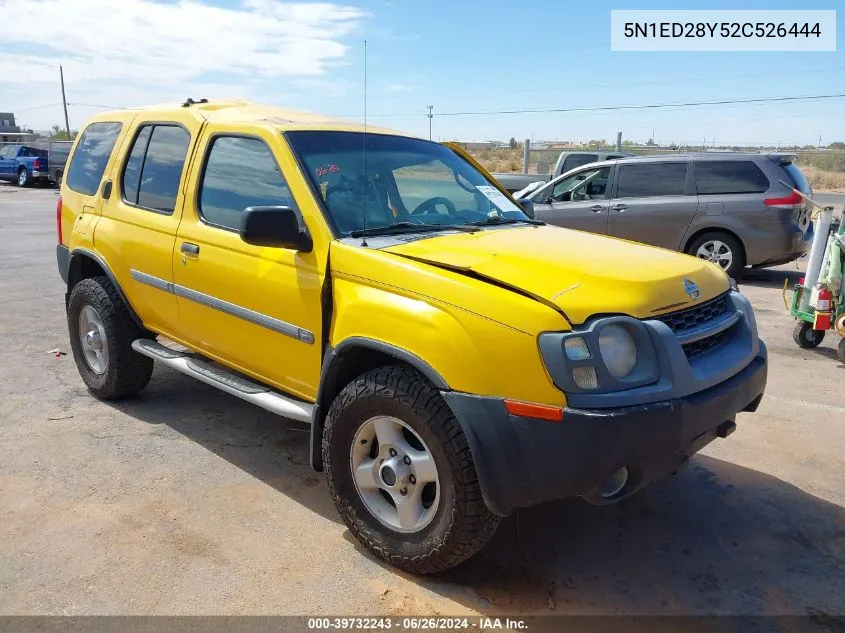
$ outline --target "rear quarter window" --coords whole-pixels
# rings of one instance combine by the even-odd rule
[[[769,180],[758,166],[752,160],[739,160],[737,161],[701,161],[695,163],[695,176],[698,194],[703,195],[757,193],[762,193],[768,190],[770,186]]]
[[[123,124],[115,122],[97,122],[88,126],[83,133],[73,154],[65,181],[70,190],[86,195],[93,195],[97,192],[99,185]]]

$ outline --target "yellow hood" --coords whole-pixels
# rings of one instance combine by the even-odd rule
[[[526,293],[563,311],[572,323],[579,324],[595,314],[623,313],[640,319],[682,309],[721,294],[729,288],[728,277],[716,266],[695,258],[675,252],[588,233],[548,226],[520,226],[512,228],[444,235],[390,247],[383,250],[420,261],[460,271],[465,271]],[[699,296],[694,299],[687,292],[684,279],[692,281],[699,288]]]

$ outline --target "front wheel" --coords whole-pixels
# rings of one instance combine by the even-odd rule
[[[723,232],[715,231],[703,234],[692,241],[687,249],[687,253],[715,264],[724,270],[728,276],[738,280],[745,265],[744,251],[739,241],[731,235]]]
[[[821,344],[826,334],[825,330],[815,330],[810,322],[798,321],[793,330],[793,339],[798,346],[804,349],[814,348]]]
[[[416,371],[404,366],[387,366],[370,371],[348,384],[335,399],[328,412],[322,446],[330,491],[339,512],[352,533],[375,555],[404,570],[421,574],[440,572],[460,564],[481,549],[493,535],[500,521],[484,504],[477,475],[465,436],[450,409],[437,391]]]

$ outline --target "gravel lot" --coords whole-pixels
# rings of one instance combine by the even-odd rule
[[[768,392],[757,414],[741,414],[735,434],[708,447],[685,471],[614,507],[592,507],[575,499],[525,511],[505,521],[493,542],[470,563],[441,577],[420,579],[394,571],[364,553],[338,519],[322,476],[309,470],[305,429],[159,366],[143,395],[116,405],[99,402],[87,394],[71,357],[47,353],[54,348],[69,351],[63,305],[63,288],[55,265],[55,190],[0,187],[0,346],[0,606],[1,614],[563,614],[845,614],[845,368],[835,360],[835,335],[814,351],[799,350],[791,341],[792,324],[781,299],[782,281],[799,277],[795,265],[750,273],[741,287],[754,304],[771,363]]]

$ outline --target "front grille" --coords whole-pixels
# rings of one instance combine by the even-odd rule
[[[689,333],[696,330],[705,325],[723,317],[730,311],[731,303],[728,295],[724,294],[700,305],[677,312],[655,317],[670,327],[676,335]],[[722,331],[706,338],[682,345],[682,349],[688,359],[692,359],[708,352],[722,344],[727,336],[727,331]]]
[[[725,339],[726,333],[723,331],[707,338],[683,345],[682,348],[688,360],[701,355],[719,346]]]
[[[720,317],[727,313],[730,305],[728,295],[724,294],[700,305],[677,312],[655,317],[667,325],[677,334],[685,333]]]

